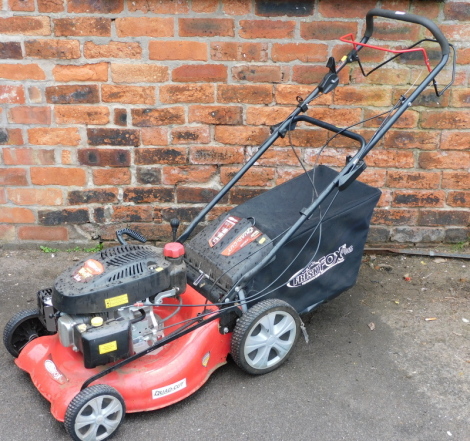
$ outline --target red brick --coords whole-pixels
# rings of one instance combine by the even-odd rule
[[[73,205],[90,204],[96,203],[103,204],[109,204],[116,203],[118,198],[118,188],[103,188],[101,189],[97,189],[75,190],[69,191],[67,199],[69,205]]]
[[[215,126],[215,140],[220,143],[232,145],[259,145],[266,139],[269,134],[269,127],[231,126]]]
[[[470,208],[470,191],[453,191],[448,193],[447,202],[447,203],[450,206],[468,208]]]
[[[73,186],[84,186],[86,183],[86,175],[85,170],[79,168],[67,167],[32,167],[30,171],[31,173],[31,182],[35,185],[50,185]]]
[[[247,108],[246,121],[247,125],[271,125],[276,124],[282,121],[292,112],[292,108],[282,107],[253,107],[255,106]]]
[[[195,122],[209,124],[222,124],[227,125],[242,124],[242,107],[238,106],[204,106],[194,105],[189,107],[189,122]]]
[[[462,64],[465,65],[470,63],[470,47],[468,48],[463,48],[457,49],[457,56],[456,60],[458,64]]]
[[[8,165],[51,165],[55,163],[54,150],[48,149],[44,149],[20,147],[14,148],[7,148],[3,149],[4,159],[4,163]]]
[[[17,205],[37,205],[52,206],[61,205],[63,202],[62,190],[54,188],[31,188],[8,188],[8,197],[10,201]]]
[[[372,167],[400,168],[414,168],[414,156],[412,151],[394,150],[387,150],[373,149],[368,155],[366,159],[368,165]]]
[[[217,170],[217,166],[197,166],[190,165],[186,166],[164,166],[162,170],[162,183],[172,185],[191,182],[202,183],[210,181],[214,176]]]
[[[23,136],[21,132],[21,129],[7,129],[5,130],[0,130],[0,145],[20,145],[24,144],[23,141]]]
[[[42,91],[39,87],[35,86],[30,86],[28,89],[29,101],[32,103],[42,103],[43,101]]]
[[[409,84],[410,78],[410,70],[406,68],[382,68],[373,73],[369,76],[365,77],[359,67],[353,67],[351,74],[351,83],[361,84],[382,85],[400,85]],[[404,89],[402,93],[407,92]],[[396,102],[395,97],[393,102]]]
[[[190,162],[193,164],[229,164],[244,163],[244,152],[242,147],[225,147],[203,146],[190,147]]]
[[[16,207],[8,207],[4,206],[0,212],[0,223],[11,223],[15,224],[28,223],[35,223],[35,218],[34,213],[31,209]]]
[[[161,168],[157,167],[136,167],[136,176],[138,184],[142,184],[161,185]]]
[[[160,86],[160,91],[159,98],[162,103],[214,103],[214,84],[194,84],[190,83],[188,84],[169,84]]]
[[[356,36],[357,30],[357,23],[352,22],[332,21],[317,21],[313,22],[301,22],[300,27],[300,34],[303,39],[328,40],[334,41],[343,35],[351,33]]]
[[[131,83],[152,82],[156,82],[158,83],[167,81],[169,77],[168,72],[168,67],[164,66],[148,64],[122,64],[112,63],[111,65],[112,81],[118,83]]]
[[[318,119],[329,123],[335,125],[340,123],[340,126],[343,127],[352,125],[362,120],[361,109],[356,107],[357,108],[339,108],[335,109],[323,108],[316,108],[309,111],[308,114],[313,117]]]
[[[442,191],[394,191],[392,205],[395,207],[443,207],[445,199],[445,193]]]
[[[163,127],[153,127],[149,128],[143,128],[141,131],[142,143],[145,145],[158,145],[163,146],[168,145],[168,129]]]
[[[229,193],[229,198],[231,204],[239,205],[265,192],[267,190],[264,188],[258,188],[256,189],[244,187],[236,187],[231,189]]]
[[[449,106],[449,100],[450,94],[447,93],[440,97],[437,97],[433,89],[429,88],[422,92],[413,102],[414,107],[420,106],[441,108]],[[392,102],[397,103],[403,95],[407,95],[408,88],[399,88],[394,88],[392,98]]]
[[[273,180],[275,176],[275,168],[269,167],[253,167],[248,170],[246,174],[238,181],[238,185],[245,186],[251,186],[262,187],[271,186]],[[238,172],[239,168],[237,167],[223,166],[220,170],[220,177],[222,184],[227,184],[234,176]]]
[[[49,17],[20,16],[13,16],[15,17],[0,18],[0,33],[3,34],[31,35],[46,36],[51,34],[51,27]]]
[[[324,66],[308,65],[293,65],[293,71],[292,80],[298,83],[311,85],[316,84],[321,82],[324,77],[328,72]],[[347,68],[339,74],[339,83],[341,84],[349,82],[348,72]]]
[[[115,108],[114,111],[114,124],[116,125],[123,126],[127,126],[128,117],[127,114],[127,109],[123,108]]]
[[[392,90],[387,87],[374,88],[366,87],[343,86],[337,88],[334,93],[334,104],[339,105],[371,106],[386,106],[391,105],[391,96]]]
[[[175,147],[165,148],[159,147],[161,148],[140,148],[135,151],[135,165],[173,164],[187,164],[187,149],[184,147]]]
[[[33,40],[25,41],[25,53],[27,57],[50,59],[76,59],[80,57],[80,44],[78,40],[63,40],[45,39],[43,40]]]
[[[405,128],[416,128],[418,124],[418,120],[420,116],[419,112],[411,110],[406,110],[395,123],[393,127],[396,129]],[[364,123],[364,127],[379,127],[387,116],[387,115],[380,116],[374,117],[382,112],[378,109],[367,109],[367,107],[364,111],[364,119],[375,118],[371,120]]]
[[[183,37],[213,37],[217,36],[234,37],[234,23],[233,19],[225,18],[181,18],[178,20],[179,28],[179,35]]]
[[[206,144],[210,142],[210,131],[209,126],[184,126],[174,128],[171,133],[172,144]]]
[[[457,172],[443,171],[442,176],[442,182],[441,187],[447,189],[460,189],[464,190],[466,189],[470,189],[470,174],[467,172]]]
[[[35,10],[35,5],[33,0],[9,0],[8,2],[11,11],[16,11],[31,12]]]
[[[218,86],[217,97],[217,101],[221,103],[236,103],[259,104],[270,104],[273,99],[273,91],[271,85],[252,85],[246,84],[242,85],[220,84]]]
[[[441,227],[447,225],[457,225],[468,226],[470,219],[470,210],[421,210],[419,214],[418,225],[429,226],[436,226]]]
[[[439,172],[414,172],[396,171],[390,170],[387,174],[387,186],[390,187],[412,189],[410,188],[419,189],[436,189],[440,187],[441,175]]]
[[[0,204],[6,204],[7,200],[6,195],[6,188],[1,188],[0,191]]]
[[[64,11],[64,5],[62,0],[37,0],[38,7],[38,11],[43,13],[54,12],[60,12]]]
[[[222,3],[223,13],[230,15],[245,15],[250,13],[252,8],[252,2],[249,0],[227,0]]]
[[[276,40],[278,39],[293,38],[296,24],[295,21],[267,20],[240,20],[239,24],[240,26],[239,37],[249,39],[264,38]]]
[[[133,129],[107,128],[87,128],[87,132],[88,144],[95,146],[99,145],[108,146],[132,146],[136,147],[140,145],[140,134],[139,130]],[[118,156],[121,158],[121,155],[128,157],[127,150],[121,150]],[[128,162],[120,164],[123,165],[130,165]],[[112,150],[105,150],[108,152],[112,152]],[[121,162],[120,158],[117,162]]]
[[[326,165],[332,167],[340,167],[344,166],[346,157],[353,154],[355,152],[351,149],[336,148],[334,149],[326,149],[318,156],[319,151],[318,147],[313,149],[309,148],[305,150],[304,159],[304,163],[310,165],[316,166],[317,164],[321,164]]]
[[[149,2],[148,0],[136,0],[128,4],[128,11],[133,12],[140,11],[145,13],[148,12],[152,12],[158,14],[185,14],[190,11],[189,4],[189,0],[167,1],[153,1]]]
[[[84,56],[89,59],[96,58],[115,58],[136,59],[140,59],[142,56],[142,50],[141,45],[137,42],[122,42],[112,41],[107,44],[101,44],[90,41],[84,43]]]
[[[426,17],[430,19],[437,19],[440,11],[440,2],[417,1],[419,2],[411,2],[410,8],[412,13]]]
[[[9,185],[14,186],[24,186],[28,185],[26,169],[14,168],[0,168],[0,185],[5,186]]]
[[[172,80],[178,82],[208,82],[227,81],[227,66],[218,64],[204,64],[202,65],[182,65],[172,70]]]
[[[467,150],[470,145],[470,132],[456,131],[443,131],[441,139],[440,149],[445,150]]]
[[[166,37],[172,37],[174,34],[174,22],[173,18],[153,17],[118,17],[115,22],[117,37],[155,37],[159,38]]]
[[[374,22],[374,31],[373,35],[375,39],[382,40],[396,40],[400,42],[408,40],[414,42],[419,39],[419,27],[414,24],[406,23],[397,21],[391,22],[382,22],[376,19]]]
[[[109,37],[111,36],[111,19],[100,17],[88,17],[76,16],[72,18],[59,18],[53,19],[54,25],[54,33],[56,37],[66,36],[86,36]]]
[[[0,42],[0,59],[22,59],[23,57],[22,50],[21,46],[19,42]]]
[[[314,1],[310,0],[302,0],[294,2],[284,1],[277,1],[255,0],[255,14],[259,16],[270,17],[277,16],[300,17],[311,17],[314,12]]]
[[[165,125],[178,124],[185,124],[185,113],[183,107],[170,107],[167,108],[131,109],[132,119],[132,125],[139,127],[144,127]]]
[[[95,185],[125,185],[131,183],[131,173],[129,168],[118,168],[116,167],[112,169],[98,169],[94,168],[92,171],[93,181]]]
[[[272,167],[281,166],[300,166],[298,159],[290,146],[286,147],[275,147],[273,146],[264,153],[261,158],[257,161],[257,165],[264,166],[274,166]],[[256,147],[248,147],[246,153],[248,158],[257,152],[258,148]]]
[[[452,96],[451,103],[452,107],[470,107],[470,91],[467,89],[457,89],[453,88],[451,92],[452,92]]]
[[[123,11],[124,5],[124,0],[69,0],[67,4],[67,9],[69,13],[98,13],[102,14],[119,13]]]
[[[232,67],[232,75],[235,80],[240,81],[263,82],[274,83],[278,83],[286,79],[285,68],[279,66],[253,65],[241,65]]]
[[[153,206],[118,206],[113,208],[112,220],[116,222],[151,222],[153,219]]]
[[[57,226],[20,226],[18,229],[18,237],[20,240],[31,241],[29,240],[42,241],[67,241],[69,238],[68,230],[67,227]]]
[[[215,12],[217,9],[219,4],[218,0],[198,0],[197,2],[193,2],[192,5],[192,10],[195,12],[202,13],[206,13]]]
[[[0,241],[10,242],[14,241],[16,237],[15,230],[15,226],[9,225],[0,225]]]
[[[36,64],[16,64],[0,64],[0,78],[11,80],[21,81],[28,80],[42,80],[46,79],[44,71]]]
[[[426,150],[435,150],[439,143],[439,138],[440,132],[427,130],[428,131],[416,130],[395,130],[391,129],[385,136],[384,141],[384,146],[387,148],[419,149]]]
[[[257,61],[268,61],[268,44],[266,43],[250,42],[242,43],[234,41],[226,41],[224,42],[212,42],[210,46],[211,52],[211,59],[218,61],[242,61],[246,62]]]
[[[109,123],[109,108],[101,106],[63,105],[54,105],[55,118],[56,124],[82,124],[101,125]]]
[[[296,104],[296,96],[306,97],[312,90],[312,86],[288,85],[281,84],[275,86],[275,93],[274,97],[277,104],[283,104],[292,105]],[[333,94],[327,94],[325,95],[321,95],[314,100],[314,105],[328,105],[332,104]]]
[[[105,102],[129,104],[145,104],[150,105],[155,104],[155,87],[151,86],[128,86],[108,85],[106,84],[101,86],[102,96],[102,101]]]
[[[418,162],[420,167],[424,169],[466,169],[470,167],[470,151],[466,152],[462,151],[455,152],[451,151],[441,151],[439,152],[422,152],[420,153]]]
[[[417,224],[418,214],[417,210],[407,209],[389,209],[375,208],[371,222],[371,223],[375,225],[389,225],[393,226],[404,225],[413,225]]]
[[[470,29],[468,24],[453,24],[451,25],[441,25],[439,26],[444,35],[448,38],[449,41],[456,42],[464,42],[470,40]]]
[[[196,187],[192,185],[188,187],[181,186],[179,185],[176,190],[177,202],[180,203],[207,203],[211,201],[216,195],[218,193],[215,189],[207,187]],[[224,204],[228,201],[228,197],[224,196],[220,202],[220,203]]]
[[[363,19],[368,11],[376,6],[376,0],[363,0],[359,2],[352,2],[346,3],[341,0],[320,0],[318,7],[319,13],[325,17],[332,18],[344,17],[345,18],[358,18]]]
[[[274,43],[272,47],[271,54],[272,60],[276,62],[288,62],[298,60],[305,63],[312,62],[323,62],[327,57],[328,46],[323,44],[307,43],[288,43],[286,44]]]
[[[100,101],[98,85],[61,85],[59,86],[54,86],[46,87],[46,99],[48,103],[57,104],[88,104],[97,103]]]
[[[375,187],[379,187],[381,188],[385,186],[386,176],[387,173],[386,170],[367,168],[358,178],[359,181]]]
[[[80,81],[91,81],[95,82],[108,81],[108,63],[97,63],[95,64],[89,64],[76,66],[70,65],[55,65],[52,71],[55,81],[63,82]]]
[[[49,125],[51,122],[51,108],[49,107],[17,106],[19,107],[14,107],[9,110],[9,121],[16,124],[38,124]]]
[[[174,198],[173,188],[153,186],[154,187],[133,187],[125,188],[123,194],[123,202],[144,203],[158,202],[162,203],[169,202],[173,202]]]
[[[278,168],[277,173],[277,177],[275,183],[277,185],[279,185],[288,181],[302,174],[304,170],[297,168],[288,168],[282,167],[284,168]]]
[[[184,60],[207,61],[208,57],[208,48],[207,43],[203,42],[189,41],[149,41],[149,59],[154,60]]]
[[[52,145],[50,146],[58,145],[75,146],[80,144],[80,135],[77,128],[69,127],[71,128],[62,128],[40,127],[28,129],[28,137],[29,143],[36,145]]]
[[[25,104],[25,97],[24,90],[23,86],[0,85],[0,104],[4,103],[11,104]]]

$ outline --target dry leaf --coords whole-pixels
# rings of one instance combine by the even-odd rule
[[[425,318],[425,321],[433,321],[438,319],[435,317],[431,317],[429,318]]]

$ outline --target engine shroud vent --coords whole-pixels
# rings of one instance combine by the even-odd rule
[[[163,257],[161,248],[145,245],[123,245],[103,250],[88,257],[67,270],[57,278],[53,288],[52,300],[54,307],[60,311],[71,314],[85,314],[109,312],[119,308],[145,299],[170,288],[170,263]],[[91,261],[98,269],[102,267],[102,272],[96,271],[91,275],[83,271]],[[81,277],[76,274],[85,274],[87,277]]]

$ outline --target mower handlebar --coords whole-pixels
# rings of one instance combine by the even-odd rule
[[[366,30],[364,36],[368,39],[372,36],[374,27],[373,20],[374,17],[381,17],[396,20],[422,25],[430,31],[439,44],[441,48],[442,55],[449,55],[450,50],[449,43],[439,28],[434,22],[427,18],[420,16],[408,13],[397,11],[385,10],[378,8],[374,8],[367,13],[366,18]]]

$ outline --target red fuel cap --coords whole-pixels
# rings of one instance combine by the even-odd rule
[[[165,257],[176,258],[183,256],[185,253],[184,245],[178,242],[170,242],[172,243],[167,243],[164,247],[163,254]]]

